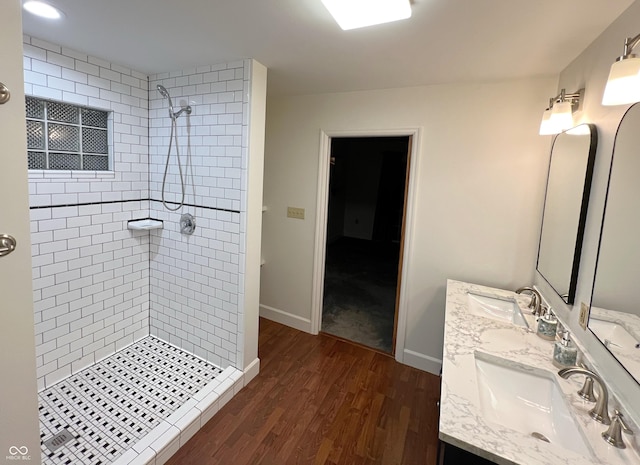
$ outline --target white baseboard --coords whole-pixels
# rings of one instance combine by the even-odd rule
[[[260,305],[259,310],[259,315],[265,318],[299,330],[304,332],[311,333],[311,323],[310,319],[303,318],[278,309],[263,305]]]
[[[442,364],[442,360],[438,359],[416,352],[404,348],[403,354],[404,356],[402,362],[403,363],[410,366],[436,375],[440,375]]]
[[[247,367],[244,371],[244,387],[259,374],[260,364],[260,358],[255,358]]]

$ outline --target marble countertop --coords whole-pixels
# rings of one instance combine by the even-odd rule
[[[628,449],[622,450],[609,446],[600,436],[607,427],[592,420],[587,413],[594,405],[579,398],[575,392],[581,387],[584,377],[579,375],[565,380],[556,375],[558,370],[552,363],[553,341],[546,341],[535,334],[536,322],[526,307],[530,297],[499,289],[456,281],[448,279],[447,288],[439,433],[441,440],[500,464],[545,465],[565,464],[570,465],[603,464],[618,465],[640,464],[640,455],[636,436],[623,435]],[[592,459],[554,444],[544,442],[486,419],[482,413],[478,391],[478,384],[475,363],[476,354],[502,362],[506,365],[517,364],[532,370],[552,374],[569,403],[570,413],[580,428],[593,454]],[[468,310],[467,295],[469,291],[499,298],[514,298],[522,310],[530,329],[470,314]]]

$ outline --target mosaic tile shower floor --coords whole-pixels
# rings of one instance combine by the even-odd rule
[[[54,385],[39,393],[39,407],[42,459],[43,465],[106,465],[115,460],[208,383],[221,373],[221,369],[150,335],[92,366]],[[70,440],[53,451],[48,447],[56,435],[66,430],[70,433]]]

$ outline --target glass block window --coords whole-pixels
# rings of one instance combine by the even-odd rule
[[[26,115],[28,158],[28,169],[57,170],[96,170],[105,171],[109,169],[109,153],[108,112],[65,103],[44,100],[27,96],[26,101]]]

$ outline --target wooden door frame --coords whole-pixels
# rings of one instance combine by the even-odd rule
[[[327,220],[330,168],[331,138],[358,137],[409,137],[408,170],[408,181],[406,186],[405,211],[403,225],[404,234],[402,238],[404,245],[400,258],[401,268],[398,275],[399,283],[398,303],[396,315],[397,321],[394,333],[395,340],[394,355],[398,362],[403,363],[407,320],[408,304],[409,270],[413,239],[416,184],[415,180],[418,167],[418,158],[417,154],[420,143],[421,128],[402,128],[398,129],[366,130],[320,130],[319,165],[315,231],[311,315],[311,334],[319,334],[321,327],[324,287],[326,250]]]

